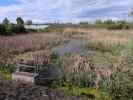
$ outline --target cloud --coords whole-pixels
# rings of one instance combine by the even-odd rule
[[[133,6],[133,1],[131,0],[18,0],[19,3],[13,3],[9,5],[4,6],[0,6],[0,17],[1,21],[4,17],[7,17],[12,20],[14,21],[15,20],[17,16],[22,16],[25,20],[30,19],[31,19],[36,22],[45,22],[64,21],[70,21],[89,20],[94,20],[99,18],[103,18],[105,19],[109,18],[116,19],[126,19],[128,15],[129,11],[131,11],[131,10]]]

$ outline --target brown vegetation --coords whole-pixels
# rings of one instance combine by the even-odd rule
[[[37,34],[30,34],[24,35],[12,36],[8,36],[6,37],[0,36],[0,51],[1,57],[0,55],[1,62],[6,63],[12,58],[15,56],[13,55],[17,55],[21,53],[24,53],[32,51],[41,50],[45,50],[59,44],[59,42],[60,44],[62,40],[63,42],[63,40],[60,35],[54,34],[39,33]],[[12,62],[11,60],[10,62]]]

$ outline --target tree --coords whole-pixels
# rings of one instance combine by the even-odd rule
[[[16,30],[15,24],[11,23],[6,27],[6,31],[7,35],[14,35],[15,34],[15,30]]]
[[[16,22],[17,20],[17,25],[22,26],[24,25],[24,21],[21,17],[17,17]]]
[[[8,35],[7,29],[10,23],[8,19],[6,18],[5,18],[0,26],[0,34],[3,35]]]
[[[21,17],[17,17],[16,22],[17,20],[16,30],[15,31],[16,33],[25,32],[24,21]]]
[[[116,23],[112,20],[111,19],[104,21],[104,24],[111,25],[111,24],[115,24]]]
[[[17,20],[16,18],[17,24],[10,23],[10,22],[6,17],[0,25],[0,35],[13,35],[17,33],[25,33],[26,31],[25,32],[24,22],[22,18],[20,17],[18,17]]]
[[[96,24],[102,24],[103,23],[102,20],[98,19],[100,20],[96,20],[95,23]]]
[[[4,25],[0,24],[0,35],[6,35],[6,29]]]
[[[8,26],[10,22],[9,21],[7,18],[5,18],[2,23],[3,25]]]
[[[83,25],[88,25],[90,23],[83,21],[85,22],[81,22],[78,24]]]

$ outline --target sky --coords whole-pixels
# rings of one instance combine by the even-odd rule
[[[130,17],[128,15],[131,10],[133,10],[133,0],[0,0],[0,21],[1,21],[6,17],[12,21],[16,21],[15,20],[17,16],[21,16],[25,20],[32,20],[35,22],[72,22],[89,21],[93,21],[98,19],[102,19],[107,20],[105,19],[122,20],[126,20]]]

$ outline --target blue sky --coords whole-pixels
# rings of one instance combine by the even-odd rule
[[[15,4],[18,3],[19,0],[0,0],[0,6],[7,6],[11,4]]]
[[[8,17],[10,20],[15,21],[16,17],[19,16],[23,17],[26,20],[31,19],[35,22],[53,22],[57,21],[64,22],[71,22],[88,21],[92,21],[98,19],[112,19],[116,20],[125,19],[127,20],[128,18],[128,14],[133,8],[133,0],[0,0],[0,20],[3,20],[4,17]]]

